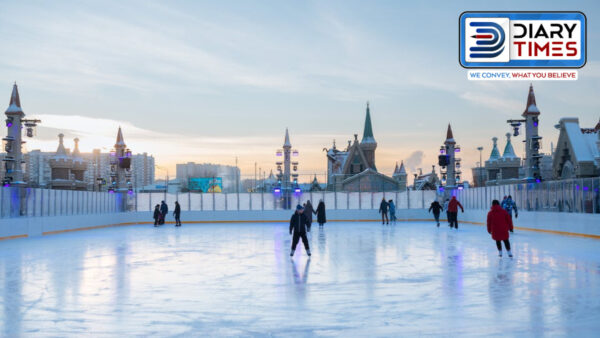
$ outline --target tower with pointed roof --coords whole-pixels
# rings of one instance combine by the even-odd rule
[[[50,185],[52,189],[70,190],[73,189],[73,178],[71,172],[73,162],[66,149],[64,146],[64,134],[60,133],[58,136],[59,142],[56,152],[49,160],[49,165],[51,169],[51,181]]]
[[[5,173],[5,185],[24,185],[24,175],[21,164],[23,160],[22,147],[22,131],[21,133],[22,126],[21,121],[25,116],[21,106],[17,84],[14,83],[9,105],[5,113],[7,117],[6,121],[7,131],[7,136],[3,140],[5,144],[5,150],[7,154],[4,159]]]
[[[130,150],[126,146],[121,128],[119,126],[115,145],[110,154],[110,180],[108,188],[110,192],[120,191],[121,192],[132,191],[133,187],[131,177],[132,176],[131,169],[131,159],[132,155]]]
[[[460,168],[460,159],[456,157],[456,152],[460,151],[460,147],[457,146],[453,134],[450,123],[448,125],[446,139],[443,146],[441,147],[440,152],[444,155],[446,159],[442,162],[438,163],[442,166],[442,178],[445,174],[446,181],[445,186],[450,189],[453,189],[457,187],[457,182],[459,182],[461,173]]]
[[[525,119],[525,137],[526,135],[525,144],[526,153],[525,164],[525,175],[527,180],[532,180],[541,179],[540,170],[540,159],[544,156],[540,154],[541,142],[542,137],[538,133],[540,111],[537,106],[534,92],[532,84],[530,84],[526,106],[522,115]]]
[[[400,165],[399,167],[397,162],[392,177],[392,178],[396,180],[398,182],[399,186],[399,190],[402,191],[406,190],[407,184],[407,175],[403,161],[402,160]]]
[[[276,163],[278,171],[277,176],[278,181],[275,189],[279,196],[283,208],[288,209],[291,207],[291,197],[298,187],[298,176],[297,172],[298,168],[298,162],[292,159],[292,156],[298,156],[298,151],[292,149],[288,128],[286,128],[283,148],[277,151],[277,156],[282,156],[283,160],[278,159]]]
[[[513,180],[519,180],[519,170],[521,166],[521,158],[517,156],[511,142],[511,133],[506,134],[507,139],[502,156],[500,153],[497,144],[498,138],[496,137],[492,138],[493,146],[489,159],[485,163],[485,168],[487,175],[486,185],[496,185],[516,182]]]
[[[87,190],[88,186],[85,177],[85,172],[87,168],[87,162],[81,156],[78,145],[79,139],[77,138],[73,139],[75,143],[73,152],[70,153],[64,146],[64,134],[58,134],[59,142],[56,153],[48,160],[51,172],[50,189],[71,190]]]
[[[361,141],[359,141],[359,134],[354,134],[353,140],[348,140],[348,146],[345,150],[338,149],[334,140],[332,148],[323,148],[327,155],[327,189],[337,191],[397,191],[401,189],[398,181],[392,177],[379,173],[376,166],[375,159],[375,152],[377,145],[374,136],[369,102],[367,102],[364,127]]]
[[[87,161],[82,158],[79,148],[79,138],[74,138],[74,149],[72,153],[72,159],[73,165],[71,171],[72,172],[76,190],[87,190],[87,185],[85,175],[86,170],[88,165]]]
[[[369,167],[377,171],[375,164],[375,151],[377,147],[377,143],[374,138],[370,110],[369,103],[367,101],[365,122],[362,140],[361,139],[360,146],[366,159]]]

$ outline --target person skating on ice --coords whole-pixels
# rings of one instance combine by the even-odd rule
[[[457,230],[458,228],[458,222],[457,218],[458,212],[458,206],[464,214],[464,208],[456,198],[455,196],[452,196],[447,208],[450,224],[451,229],[454,226]]]
[[[432,202],[428,211],[429,212],[433,212],[434,217],[438,228],[440,225],[439,218],[440,220],[440,212],[443,211],[443,208],[437,200],[436,200]]]
[[[515,214],[515,218],[518,218],[518,210],[516,204],[513,199],[511,195],[510,195],[504,199],[501,204],[501,207],[508,213],[512,221],[512,215],[514,209]],[[513,232],[513,229],[511,228],[510,232]]]
[[[503,241],[509,257],[512,258],[511,248],[509,240],[509,231],[513,229],[512,220],[510,216],[500,205],[499,200],[493,200],[491,209],[488,213],[487,218],[487,232],[492,235],[492,239],[496,241],[496,245],[499,252],[499,257],[502,257],[502,243]]]
[[[304,206],[304,212],[303,212],[307,218],[307,231],[310,232],[313,219],[312,220],[313,214],[314,213],[315,213],[314,209],[309,199],[307,201]]]
[[[160,205],[157,204],[155,207],[153,215],[154,221],[154,227],[156,227],[159,225],[161,213],[160,210]]]
[[[166,215],[168,214],[168,208],[167,204],[163,201],[161,201],[160,212],[161,210],[161,219],[160,223],[161,225],[165,223],[166,219]]]
[[[181,226],[180,216],[181,212],[180,204],[177,202],[179,201],[175,201],[175,208],[173,214],[176,222],[175,226]]]
[[[396,220],[396,207],[392,199],[391,198],[388,202],[390,215],[390,221],[395,224]]]
[[[311,256],[307,235],[307,223],[308,223],[306,215],[304,213],[304,209],[302,205],[297,205],[295,213],[291,216],[289,231],[290,235],[293,235],[291,250],[290,256],[293,256],[297,245],[301,238],[308,256]]]
[[[316,212],[317,217],[317,221],[320,227],[322,227],[326,222],[326,212],[325,205],[322,199],[321,199],[317,207]]]
[[[386,220],[388,225],[389,224],[389,220],[388,213],[389,205],[387,201],[383,198],[380,204],[379,213],[381,213],[382,219],[382,224],[386,224]]]

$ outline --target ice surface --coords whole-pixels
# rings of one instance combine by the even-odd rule
[[[289,256],[290,237],[284,224],[185,224],[180,229],[169,225],[158,228],[145,225],[104,229],[0,242],[0,336],[7,336],[127,336],[135,335],[230,336],[266,335],[281,336],[334,335],[338,336],[477,335],[593,336],[600,328],[600,241],[596,240],[530,232],[518,232],[511,237],[515,259],[498,258],[495,246],[483,227],[463,224],[457,232],[443,225],[438,229],[431,223],[399,223],[392,227],[375,223],[330,223],[321,231],[315,225],[310,236],[314,256],[309,260],[302,247],[292,260]]]

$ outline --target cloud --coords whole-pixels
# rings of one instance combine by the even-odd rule
[[[513,116],[517,112],[521,110],[524,104],[523,101],[512,99],[507,99],[501,95],[497,92],[493,94],[488,94],[481,92],[477,92],[467,91],[460,95],[461,98],[475,104],[479,106],[481,110],[495,110],[503,113],[508,116]]]
[[[415,172],[418,166],[422,164],[422,161],[424,156],[424,152],[419,150],[415,151],[406,159],[404,161],[405,166],[412,172]]]

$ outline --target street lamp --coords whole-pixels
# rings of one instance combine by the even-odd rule
[[[482,172],[482,150],[485,149],[481,146],[480,145],[477,149],[480,153],[479,170],[479,179],[478,186],[482,186],[482,181],[483,177]]]

